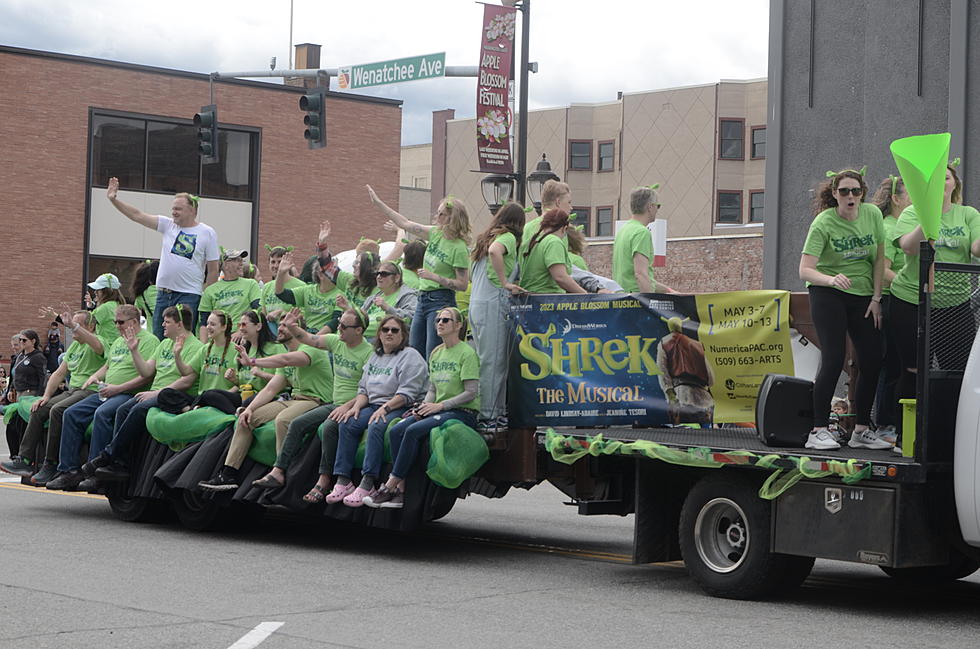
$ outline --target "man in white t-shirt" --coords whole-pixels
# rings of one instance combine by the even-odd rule
[[[114,207],[132,221],[161,233],[163,238],[156,284],[158,291],[153,319],[153,332],[158,338],[163,339],[162,314],[167,307],[182,304],[190,306],[196,314],[204,288],[217,280],[219,268],[219,248],[215,230],[197,219],[198,197],[187,193],[177,193],[173,200],[170,217],[159,215],[150,215],[117,199],[119,180],[113,176],[108,182],[107,197]]]

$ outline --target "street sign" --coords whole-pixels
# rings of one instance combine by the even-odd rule
[[[445,77],[445,52],[358,65],[340,67],[338,77],[340,89],[347,90],[441,77]]]

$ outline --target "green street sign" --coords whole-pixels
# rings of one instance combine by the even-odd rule
[[[359,65],[339,67],[339,89],[346,90],[435,78],[445,77],[445,52]]]

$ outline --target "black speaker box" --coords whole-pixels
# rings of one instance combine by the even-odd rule
[[[804,447],[813,423],[813,381],[790,376],[775,374],[767,374],[760,386],[756,407],[756,426],[761,441],[768,446],[779,447]]]

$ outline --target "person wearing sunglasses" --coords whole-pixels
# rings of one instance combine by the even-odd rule
[[[638,187],[632,190],[630,196],[630,204],[631,216],[616,234],[612,254],[612,266],[613,278],[627,293],[671,293],[676,291],[654,279],[654,254],[652,234],[648,228],[649,224],[655,221],[660,207],[659,198],[654,187]]]
[[[208,334],[204,324],[212,311],[223,311],[236,325],[241,315],[245,310],[259,308],[261,289],[257,281],[243,276],[245,259],[249,254],[244,250],[226,250],[221,248],[221,261],[222,277],[204,290],[199,307],[199,318],[201,322],[198,333],[201,342],[207,342]]]
[[[339,439],[333,471],[337,481],[325,500],[330,505],[341,501],[349,507],[362,507],[364,497],[376,493],[375,487],[383,459],[384,435],[391,421],[401,416],[409,406],[422,396],[428,377],[426,362],[418,351],[408,345],[408,331],[404,321],[394,316],[386,316],[381,322],[373,354],[367,359],[353,404],[340,418]],[[366,429],[368,438],[361,470],[362,478],[357,486],[352,480],[356,451]]]
[[[112,439],[117,411],[145,385],[151,382],[153,377],[145,360],[152,358],[160,341],[151,333],[140,326],[140,312],[134,305],[122,305],[117,308],[114,323],[120,335],[109,347],[105,363],[82,384],[83,390],[99,384],[96,392],[68,408],[64,413],[59,452],[58,475],[45,485],[50,490],[74,490],[86,478],[81,469],[81,450],[85,431],[92,423],[92,434],[89,445],[88,461],[95,458]]]
[[[125,304],[126,300],[120,291],[121,282],[114,274],[104,273],[88,284],[88,288],[94,290],[94,300],[92,292],[86,299],[87,303],[95,303],[92,312],[96,320],[96,334],[110,346],[120,335],[114,325],[114,319],[117,307],[121,304]]]
[[[36,331],[32,329],[24,329],[15,336],[16,340],[12,341],[19,350],[12,362],[11,368],[12,380],[12,393],[17,397],[10,399],[11,403],[24,396],[40,396],[45,386],[47,359],[41,348],[40,339]],[[18,416],[6,426],[6,436],[11,459],[18,455],[21,440],[25,433],[27,423]]]
[[[847,445],[857,448],[889,449],[892,445],[881,439],[871,427],[871,414],[881,362],[880,318],[885,255],[883,218],[877,206],[863,201],[868,193],[862,171],[827,172],[828,179],[818,187],[813,206],[814,216],[803,247],[798,273],[808,286],[811,313],[820,343],[821,360],[813,388],[813,427],[805,444],[806,448],[828,450],[840,449],[840,443],[828,429],[831,404],[844,362],[847,336],[853,341],[860,373],[856,391],[855,426]]]
[[[299,326],[299,310],[295,309],[283,317],[281,323],[303,344],[328,350],[332,356],[334,377],[332,398],[326,403],[297,417],[290,423],[273,468],[266,476],[253,482],[253,486],[259,488],[278,488],[285,485],[289,466],[305,440],[317,427],[321,427],[321,461],[318,481],[302,500],[310,505],[322,502],[329,488],[333,465],[335,461],[340,419],[353,405],[365,364],[373,352],[373,346],[364,339],[366,313],[356,309],[346,309],[338,322],[338,334],[312,335]]]
[[[427,439],[430,431],[453,418],[474,429],[480,407],[480,363],[476,351],[465,341],[467,323],[457,308],[445,308],[436,315],[436,328],[443,342],[434,349],[429,361],[430,385],[422,403],[404,414],[404,418],[390,430],[391,451],[394,464],[387,482],[374,493],[363,497],[364,505],[376,508],[401,508],[404,502],[405,479],[417,456],[422,440]],[[371,451],[372,441],[369,437],[367,453]]]
[[[82,310],[70,315],[66,312],[61,315],[61,322],[70,322],[74,340],[66,351],[60,365],[49,378],[43,396],[31,405],[31,413],[19,450],[19,457],[0,463],[0,469],[13,474],[32,478],[34,485],[43,486],[55,476],[64,414],[67,408],[91,395],[97,388],[91,385],[86,389],[81,388],[86,380],[104,364],[107,345],[95,333],[96,320],[91,312]],[[56,394],[59,384],[70,376],[67,390]],[[43,462],[39,465],[38,461],[43,452]]]
[[[367,340],[374,342],[381,319],[390,315],[396,316],[404,320],[410,326],[411,318],[416,311],[418,295],[416,291],[403,284],[402,277],[402,271],[398,265],[389,261],[379,263],[375,275],[378,289],[361,303],[361,310],[366,313],[369,323],[364,335]],[[346,308],[350,308],[344,301],[339,303]]]

